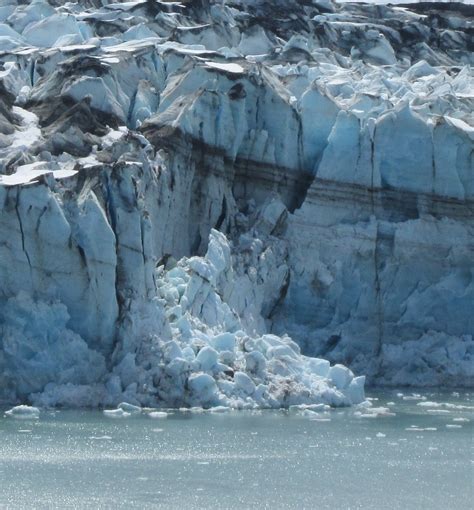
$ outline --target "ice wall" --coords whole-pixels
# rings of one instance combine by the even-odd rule
[[[69,3],[38,1],[28,4],[9,0],[0,9],[0,364],[3,400],[30,399],[50,405],[99,405],[127,399],[141,404],[255,406],[273,407],[293,402],[343,405],[362,400],[361,383],[340,363],[369,376],[370,383],[469,386],[474,383],[473,358],[473,142],[472,7],[459,5],[398,7],[322,2],[191,2],[183,4],[150,1]],[[323,357],[339,365],[331,374],[327,363],[310,361],[305,355]],[[227,254],[220,266],[212,256],[212,242]],[[228,333],[229,350],[216,348],[215,338]],[[204,370],[198,356],[209,360]]]

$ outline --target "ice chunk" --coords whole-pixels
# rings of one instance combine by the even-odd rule
[[[297,359],[297,355],[293,349],[288,345],[279,345],[271,347],[267,350],[267,358],[285,358],[287,357]]]
[[[391,417],[395,416],[395,413],[391,412],[389,408],[383,407],[369,407],[364,410],[366,411],[362,413],[356,411],[355,415],[361,418],[370,418],[387,417]]]
[[[180,358],[183,357],[183,352],[177,342],[173,340],[173,341],[166,342],[163,346],[162,350],[164,359],[169,362],[176,358]]]
[[[122,410],[125,412],[132,414],[139,414],[142,412],[142,408],[139,406],[124,402],[121,402],[117,407],[117,408]]]
[[[202,402],[203,404],[208,403],[210,404],[214,402],[216,397],[217,387],[216,383],[213,377],[208,374],[200,373],[196,373],[190,375],[188,379],[188,386],[192,393],[194,400],[198,402]]]
[[[352,379],[347,390],[347,394],[351,400],[352,403],[355,404],[362,402],[365,398],[365,393],[364,389],[365,383],[365,376],[359,376]]]
[[[202,371],[211,371],[216,365],[218,361],[218,354],[216,350],[209,346],[205,346],[205,347],[201,349],[196,357],[195,363],[197,363]]]
[[[323,377],[327,377],[330,369],[330,362],[326,360],[318,358],[307,358],[306,361],[309,368],[312,373],[319,376]]]
[[[329,369],[328,377],[335,385],[339,389],[343,389],[347,388],[353,379],[353,374],[349,368],[339,364],[337,364]],[[359,380],[356,384],[353,389],[355,395],[357,395],[358,390],[365,380]]]
[[[221,413],[225,413],[231,411],[231,408],[227,406],[214,406],[216,407],[212,407],[210,411],[212,413],[217,413],[215,414]]]
[[[251,378],[245,373],[240,371],[236,371],[234,375],[234,380],[236,389],[242,390],[245,394],[250,395],[254,394],[255,389],[255,385]]]
[[[253,351],[245,355],[246,370],[250,373],[260,375],[264,373],[266,369],[266,359],[264,355],[259,351]]]
[[[227,351],[233,352],[235,348],[235,335],[231,333],[221,333],[211,339],[211,344],[218,352]]]
[[[302,416],[310,418],[315,419],[319,417],[319,415],[317,412],[310,409],[304,409],[298,413]]]
[[[153,419],[164,419],[168,417],[168,413],[164,412],[157,411],[153,411],[148,413],[148,416]]]
[[[127,418],[131,416],[131,413],[128,412],[121,408],[116,408],[118,409],[108,410],[104,410],[103,413],[106,417],[111,418]]]
[[[435,408],[442,407],[443,404],[441,403],[429,401],[423,401],[417,403],[417,406]]]
[[[23,419],[38,419],[40,415],[40,410],[36,407],[25,405],[19,405],[5,412],[5,415],[12,418]]]

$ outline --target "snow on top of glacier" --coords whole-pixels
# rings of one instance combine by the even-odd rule
[[[41,131],[38,125],[38,118],[35,114],[17,106],[13,106],[12,111],[22,119],[22,127],[14,133],[11,145],[12,148],[26,148],[30,146],[35,142],[41,138]]]
[[[455,127],[460,130],[464,132],[469,136],[471,140],[474,140],[474,127],[468,124],[462,120],[460,119],[454,118],[450,116],[445,116],[446,120]]]
[[[139,5],[148,3],[147,2],[147,0],[134,0],[136,1],[123,2],[110,4],[105,6],[105,8],[115,10],[126,10],[131,9]]]
[[[49,168],[44,168],[45,164],[42,162],[36,162],[31,164],[19,166],[16,171],[16,172],[10,175],[0,175],[0,184],[7,187],[27,184],[31,184],[37,182],[38,178],[44,175],[51,174],[56,179],[64,179],[76,175],[79,171],[70,169],[59,169],[53,170]]]
[[[236,63],[220,63],[209,61],[205,61],[206,66],[216,69],[236,74],[241,74],[244,72],[244,68],[240,65]]]
[[[212,26],[211,24],[207,23],[205,24],[201,24],[189,26],[177,26],[176,29],[179,30],[184,31],[195,30],[205,28]]]
[[[165,51],[171,49],[179,53],[193,55],[216,54],[218,53],[208,49],[204,46],[200,44],[196,44],[192,45],[188,44],[183,44],[178,42],[172,41],[167,41],[162,44],[158,45],[158,49]]]

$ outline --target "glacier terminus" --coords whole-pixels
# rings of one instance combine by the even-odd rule
[[[0,403],[69,407],[130,406],[169,407],[274,408],[299,406],[310,411],[365,403],[364,385],[473,387],[474,381],[474,5],[458,3],[387,5],[310,0],[81,1],[5,0],[0,4]]]

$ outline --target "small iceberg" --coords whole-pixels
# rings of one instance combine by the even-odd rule
[[[127,413],[132,414],[141,414],[142,410],[143,409],[139,406],[135,405],[125,402],[123,402],[118,405],[117,409],[120,409]]]
[[[149,417],[155,419],[164,419],[168,417],[168,413],[159,411],[153,411],[148,414]]]
[[[118,409],[108,410],[104,410],[103,413],[106,417],[111,418],[127,418],[131,416],[131,413],[127,412],[120,408],[116,408]]]
[[[18,419],[39,419],[40,414],[40,410],[36,407],[29,406],[25,405],[19,405],[5,412],[6,416]]]
[[[142,413],[142,408],[139,406],[131,404],[126,402],[123,402],[118,405],[116,409],[108,410],[104,410],[103,413],[106,416],[110,418],[127,418],[133,415],[137,415]]]

